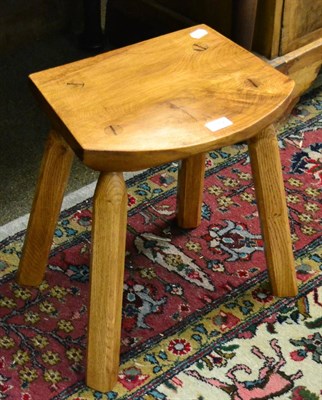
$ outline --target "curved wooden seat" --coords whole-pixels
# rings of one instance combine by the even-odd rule
[[[278,146],[272,123],[282,115],[290,103],[293,84],[288,78],[204,24],[91,58],[31,75],[30,79],[37,94],[54,127],[48,139],[18,272],[18,283],[37,286],[43,278],[74,152],[90,167],[101,171],[94,195],[90,284],[91,288],[89,314],[87,372],[86,383],[94,389],[104,391],[111,390],[117,379],[119,362],[127,203],[127,194],[122,172],[149,167],[182,158],[182,164],[178,176],[177,221],[182,228],[193,228],[200,224],[205,162],[205,151],[247,140],[249,151],[264,242],[267,265],[273,293],[280,296],[294,296],[297,292],[292,248]]]
[[[289,78],[276,71],[261,60],[205,25],[200,25],[74,63],[34,74],[30,78],[45,102],[45,106],[50,107],[53,122],[63,133],[67,141],[85,164],[94,169],[109,171],[137,170],[188,156],[248,139],[277,119],[287,108],[294,83]],[[231,125],[213,132],[205,124],[224,117],[230,121]],[[201,38],[195,40],[193,32],[202,32],[207,33]]]

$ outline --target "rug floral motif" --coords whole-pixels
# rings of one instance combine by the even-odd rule
[[[279,140],[300,293],[295,299],[272,297],[269,287],[247,148],[244,143],[208,153],[206,164],[206,173],[201,226],[194,230],[179,229],[175,223],[177,162],[151,169],[128,180],[128,226],[124,289],[121,362],[118,382],[113,391],[106,393],[92,391],[84,385],[85,368],[91,217],[91,198],[62,213],[56,230],[45,281],[37,289],[23,288],[17,285],[14,278],[21,253],[24,231],[1,242],[0,264],[1,278],[0,311],[0,399],[31,400],[54,399],[83,400],[88,399],[183,400],[320,399],[322,394],[322,335],[322,310],[321,271],[322,267],[321,210],[322,151],[321,146],[321,87],[317,87],[303,97],[289,118],[279,126]]]

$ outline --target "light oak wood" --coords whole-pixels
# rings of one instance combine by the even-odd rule
[[[64,134],[65,138],[87,166],[102,171],[122,171],[136,170],[164,163],[248,139],[280,116],[287,107],[294,84],[290,79],[272,68],[261,60],[205,25],[200,25],[63,66],[32,74],[30,78],[54,124]],[[232,126],[213,132],[205,126],[206,122],[225,117],[232,121]],[[204,29],[208,32],[202,39],[193,39],[190,34],[197,29]]]
[[[205,155],[202,153],[182,160],[178,174],[177,197],[177,222],[180,227],[188,229],[195,228],[201,223],[201,213],[203,190],[203,185],[205,173]]]
[[[311,85],[317,76],[320,70],[322,61],[322,38],[321,38],[289,53],[284,56],[278,57],[273,60],[267,61],[276,69],[293,79],[295,83],[295,87],[293,93],[293,97],[297,100],[301,94],[305,92]]]
[[[123,285],[126,231],[127,211],[127,195],[126,188],[122,174],[118,173],[101,173],[94,196],[92,238],[92,251],[90,273],[90,299],[87,365],[86,381],[87,385],[103,392],[110,391],[116,382],[119,366]]]
[[[92,388],[102,391],[111,390],[117,379],[119,361],[126,226],[127,196],[122,172],[158,165],[168,161],[183,160],[179,174],[178,205],[178,221],[182,227],[196,227],[200,222],[205,152],[248,139],[263,232],[266,243],[266,256],[274,293],[283,296],[296,293],[284,192],[276,138],[272,128],[264,129],[281,116],[292,100],[293,81],[250,53],[205,25],[194,27],[84,60],[31,75],[30,79],[42,105],[59,134],[52,132],[46,150],[21,262],[18,279],[20,283],[36,285],[42,279],[73,153],[64,140],[69,144],[86,165],[101,171],[94,197],[90,278],[90,295],[86,383]],[[229,124],[214,128],[207,123],[223,119]],[[197,40],[190,35],[198,29],[206,30],[205,35]]]
[[[292,247],[285,195],[279,151],[276,135],[272,125],[248,141],[249,151],[258,206],[264,243],[265,253],[273,294],[277,296],[295,296],[297,293],[297,288]]]
[[[17,279],[19,284],[31,286],[37,286],[42,282],[47,264],[50,250],[52,244],[53,236],[60,210],[65,189],[68,179],[73,157],[73,152],[60,135],[54,131],[51,131],[47,141],[40,170],[40,174],[31,212],[18,271]]]
[[[284,55],[322,37],[322,0],[284,0],[283,26],[281,34],[280,55]]]

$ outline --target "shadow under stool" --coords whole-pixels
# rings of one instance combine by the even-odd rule
[[[18,282],[23,285],[38,286],[43,279],[55,229],[74,153],[89,167],[101,172],[94,196],[90,280],[90,294],[86,384],[99,391],[110,391],[117,380],[119,365],[122,301],[127,211],[127,192],[122,172],[147,168],[176,160],[183,160],[178,175],[177,221],[181,228],[196,228],[200,222],[206,152],[242,141],[248,142],[252,170],[270,280],[273,292],[276,296],[294,296],[297,292],[294,264],[278,144],[272,123],[283,115],[292,100],[293,81],[206,25],[199,25],[80,61],[33,74],[29,77],[33,88],[53,126],[47,142],[18,272]]]

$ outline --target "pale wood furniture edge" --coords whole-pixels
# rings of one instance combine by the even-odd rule
[[[293,96],[296,99],[309,88],[317,76],[320,70],[322,61],[322,38],[321,38],[311,43],[285,55],[271,60],[266,60],[268,63],[281,72],[287,75],[295,81],[295,86]]]
[[[322,37],[322,28],[320,28],[301,37],[295,39],[290,42],[289,42],[288,46],[286,46],[281,50],[281,54],[287,54],[288,52],[295,51],[295,50],[300,48],[303,46],[308,45]]]

